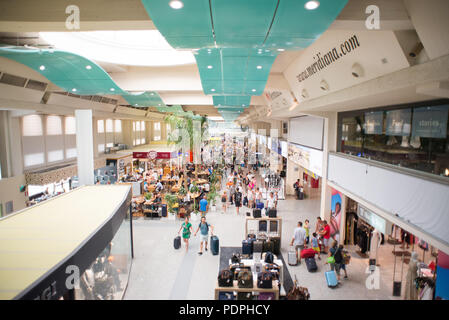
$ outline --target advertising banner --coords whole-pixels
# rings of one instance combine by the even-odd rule
[[[449,106],[445,105],[445,106],[426,107],[418,108],[414,108],[413,119],[412,136],[416,137],[439,138],[446,138],[447,134],[447,128],[448,114]]]
[[[313,172],[319,176],[322,176],[322,168],[323,152],[313,149],[302,146],[289,143],[288,146],[288,159],[293,162]]]
[[[373,112],[365,113],[365,133],[368,134],[376,134],[381,135],[383,130],[383,111],[379,111],[381,112]]]
[[[330,231],[331,237],[335,237],[335,240],[339,241],[340,233],[341,218],[342,200],[342,196],[340,192],[332,188],[331,207],[331,216],[329,225],[330,227]]]
[[[386,135],[393,136],[409,136],[411,129],[411,113],[412,115],[411,109],[402,109],[398,110],[386,111]]]

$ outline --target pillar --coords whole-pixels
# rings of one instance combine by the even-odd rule
[[[93,143],[93,133],[92,110],[75,110],[76,126],[76,134],[77,156],[77,162],[79,185],[94,185],[94,166]]]

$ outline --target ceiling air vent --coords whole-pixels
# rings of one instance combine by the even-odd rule
[[[26,88],[41,91],[45,91],[47,87],[47,83],[42,82],[30,79],[26,85]]]
[[[110,103],[110,99],[105,97],[102,97],[101,102],[104,103]]]
[[[0,78],[0,83],[3,83],[11,85],[20,87],[24,87],[25,84],[27,80],[26,78],[20,77],[13,75],[5,73],[3,73],[1,79]]]
[[[92,96],[91,95],[87,95],[85,96],[81,96],[81,99],[87,100],[91,100],[92,98]]]
[[[92,101],[97,102],[101,102],[102,98],[101,96],[93,96],[92,99]]]

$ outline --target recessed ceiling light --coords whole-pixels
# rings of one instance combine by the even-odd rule
[[[135,106],[138,106],[138,104],[135,104]]]
[[[259,65],[258,64],[257,69],[262,69],[262,67],[263,66]]]
[[[77,90],[78,89],[74,88],[73,87],[72,92],[76,92]]]
[[[115,89],[114,88],[110,88],[110,91],[115,91]]]
[[[309,1],[305,4],[305,8],[308,10],[314,10],[318,8],[320,4],[320,2],[315,0],[311,0],[313,1]]]
[[[282,48],[278,48],[280,49],[277,49],[277,51],[282,52],[286,50]]]
[[[256,89],[252,89],[252,92],[256,92]]]
[[[245,107],[245,104],[242,104],[242,107]]]
[[[169,2],[170,7],[174,9],[179,9],[183,8],[184,5],[182,1],[178,0],[173,0]]]
[[[42,65],[38,68],[43,71],[44,69],[45,71],[45,66],[43,65]]]
[[[154,93],[150,93],[150,95],[154,96]]]
[[[93,68],[89,65],[87,65],[86,68],[87,70],[91,70]]]
[[[212,65],[208,65],[207,67],[208,69],[212,69],[214,67]]]
[[[215,92],[215,89],[211,89],[212,92]]]

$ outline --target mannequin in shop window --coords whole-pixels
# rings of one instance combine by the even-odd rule
[[[370,259],[375,259],[377,264],[377,253],[378,249],[380,246],[382,241],[382,237],[380,232],[376,229],[374,229],[374,230],[372,233],[370,245]]]
[[[408,267],[408,269],[406,277],[406,286],[404,298],[406,300],[417,300],[418,298],[417,291],[415,283],[415,281],[418,275],[417,273],[418,267],[418,255],[415,251],[411,253],[411,258]]]
[[[340,232],[339,234],[340,229],[341,213],[341,204],[342,203],[338,202],[335,204],[335,208],[334,212],[331,212],[330,225],[331,232],[331,237],[338,242],[339,240]]]

